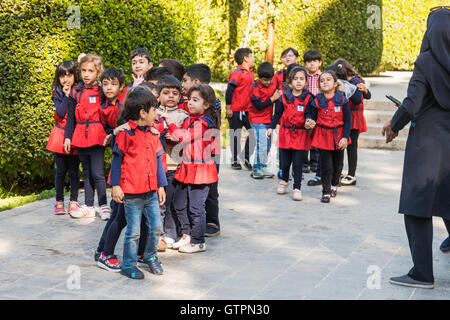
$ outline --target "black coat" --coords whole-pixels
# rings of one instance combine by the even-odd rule
[[[415,63],[414,71],[407,90],[407,96],[393,117],[391,123],[392,130],[397,132],[411,121],[411,126],[408,137],[405,154],[399,212],[404,214],[422,217],[438,216],[450,220],[450,37],[449,33],[450,11],[441,9],[430,14],[427,27],[419,56]]]

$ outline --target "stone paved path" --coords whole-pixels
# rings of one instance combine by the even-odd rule
[[[450,255],[444,255],[437,248],[446,235],[445,227],[440,219],[434,219],[434,249],[435,290],[413,289],[388,284],[389,277],[404,274],[412,266],[402,216],[397,213],[403,158],[403,152],[396,151],[360,149],[359,153],[358,186],[339,188],[338,197],[329,204],[320,204],[321,187],[303,187],[304,200],[300,202],[291,201],[291,187],[288,194],[281,196],[276,194],[277,179],[251,180],[248,171],[232,171],[225,165],[221,167],[219,184],[222,233],[219,237],[207,239],[207,252],[188,256],[172,250],[159,255],[165,271],[163,276],[154,276],[144,269],[145,277],[143,281],[132,280],[96,267],[93,254],[105,223],[99,219],[75,220],[67,216],[52,216],[53,199],[41,201],[0,213],[0,299],[450,299]],[[376,281],[367,282],[375,269],[379,271],[379,290]],[[121,259],[123,234],[115,251]],[[79,290],[72,279],[80,271]],[[275,172],[274,151],[271,157]],[[307,174],[305,179],[310,179],[313,174]]]

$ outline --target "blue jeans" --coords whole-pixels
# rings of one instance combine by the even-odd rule
[[[142,215],[146,217],[146,226],[148,230],[148,235],[144,251],[144,258],[148,259],[156,255],[157,251],[156,245],[158,243],[161,231],[161,221],[158,195],[156,191],[152,191],[142,194],[126,194],[123,201],[125,210],[125,215],[127,226],[124,239],[123,258],[122,268],[126,268],[135,267],[137,263],[138,241],[139,242]]]
[[[268,155],[270,151],[271,143],[271,137],[267,140],[266,135],[267,129],[269,128],[269,124],[263,123],[251,123],[252,128],[255,130],[256,138],[256,153],[255,162],[253,166],[254,169],[260,168],[267,167]]]

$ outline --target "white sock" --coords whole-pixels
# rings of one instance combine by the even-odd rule
[[[333,186],[332,184],[331,189],[331,190],[336,191],[337,190],[337,186]]]

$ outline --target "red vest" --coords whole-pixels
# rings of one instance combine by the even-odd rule
[[[312,94],[306,90],[299,96],[294,96],[291,90],[287,90],[282,94],[283,109],[283,113],[280,120],[280,125],[278,139],[278,147],[284,149],[307,150],[311,149],[311,139],[309,131],[304,127],[305,123],[305,114],[306,108],[313,98]]]
[[[105,138],[106,134],[100,119],[101,97],[101,88],[98,84],[91,87],[78,86],[75,92],[74,97],[77,103],[75,113],[76,124],[72,140],[72,145],[82,148],[98,145],[102,146]]]
[[[264,87],[258,79],[251,87],[250,92],[251,100],[258,98],[263,102],[269,99],[274,93],[277,88],[273,81],[268,87]],[[271,106],[267,107],[262,110],[259,110],[255,107],[253,101],[248,110],[249,114],[249,118],[251,123],[270,123],[272,118],[273,110],[273,102]]]
[[[186,94],[182,93],[180,100],[177,106],[179,107],[177,108],[184,110],[189,114],[190,114],[188,106],[188,102]]]
[[[230,75],[229,79],[229,83],[236,87],[233,93],[231,107],[232,111],[248,111],[250,104],[250,88],[254,81],[254,72],[246,69],[240,64]]]
[[[282,88],[283,80],[283,73],[285,69],[280,69],[282,70],[277,71],[274,76],[272,82],[275,84],[276,88]]]
[[[313,132],[312,146],[319,149],[330,150],[337,150],[339,141],[343,138],[343,127],[344,123],[343,112],[343,106],[346,101],[345,96],[341,94],[330,99],[327,99],[323,94],[319,93],[314,101],[318,111],[316,125]],[[350,138],[348,142],[350,145]]]
[[[214,121],[212,117],[207,115],[197,115],[186,118],[179,129],[173,123],[169,127],[169,132],[180,141],[183,148],[183,158],[181,163],[177,169],[174,178],[179,181],[186,184],[210,184],[218,181],[217,169],[214,161],[212,157],[214,153],[213,147],[215,143],[213,135],[215,127]]]
[[[157,180],[157,154],[160,155],[164,152],[158,136],[153,134],[148,127],[142,131],[135,122],[130,119],[129,124],[132,129],[119,132],[116,138],[117,147],[124,153],[121,169],[121,176],[120,185],[124,193],[135,194],[144,193],[158,189]]]
[[[367,127],[364,115],[364,99],[362,95],[361,99],[361,103],[358,105],[354,105],[352,101],[349,98],[349,105],[351,112],[351,121],[352,125],[351,129],[356,129],[361,133],[365,132],[367,131]],[[357,84],[363,82],[357,77],[355,77],[350,80],[351,83],[356,85]]]
[[[117,99],[115,104],[114,105],[110,103],[109,99],[108,99],[101,105],[100,112],[100,120],[101,122],[106,124],[111,128],[116,128],[117,126],[117,121],[123,108],[123,105],[119,99]]]
[[[67,155],[67,154],[64,150],[64,141],[65,129],[67,118],[67,111],[64,117],[59,117],[55,110],[54,115],[55,124],[51,131],[46,147],[47,150],[57,153]],[[72,147],[69,155],[77,155],[78,152],[76,147]]]

